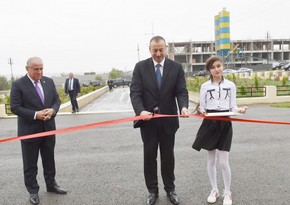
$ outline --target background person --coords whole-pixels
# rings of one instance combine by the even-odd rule
[[[108,88],[109,86],[109,91],[112,91],[113,87],[113,83],[112,79],[109,79],[107,82]]]
[[[43,61],[38,57],[33,57],[28,59],[26,67],[27,74],[23,77],[13,82],[10,95],[11,111],[18,116],[18,136],[33,134],[47,131],[56,130],[55,119],[54,119],[60,107],[60,100],[54,84],[53,80],[47,77],[43,76]],[[55,135],[45,137],[23,140],[21,140],[22,153],[24,169],[24,179],[26,188],[30,195],[30,202],[33,204],[39,204],[39,198],[38,194],[39,188],[36,177],[38,171],[37,164],[39,153],[40,153],[42,160],[43,170],[46,186],[48,192],[54,192],[60,194],[65,194],[67,191],[58,186],[55,180],[56,171],[54,155],[55,141]]]
[[[138,125],[136,123],[135,127],[140,127],[141,135],[144,147],[144,172],[146,185],[149,192],[147,200],[147,204],[151,205],[155,203],[159,193],[157,175],[157,156],[158,146],[160,147],[161,167],[161,173],[166,193],[172,204],[178,204],[179,200],[175,191],[174,161],[174,148],[175,134],[179,126],[178,117],[151,119],[153,113],[170,114],[177,114],[177,108],[176,99],[181,114],[188,115],[188,93],[182,65],[165,57],[166,53],[166,43],[164,38],[160,36],[155,36],[150,41],[149,51],[152,57],[137,63],[134,68],[132,82],[130,88],[130,98],[136,115],[146,116],[149,118]],[[160,70],[159,77],[156,76],[157,66]],[[160,87],[158,82],[160,78]]]
[[[81,92],[80,88],[80,84],[78,79],[76,78],[74,78],[74,74],[73,73],[69,73],[69,77],[70,78],[66,79],[65,86],[65,93],[70,95],[69,96],[71,101],[72,109],[72,113],[79,112],[79,109],[77,99],[78,94]]]
[[[232,205],[232,197],[230,189],[231,181],[231,172],[229,162],[229,152],[231,147],[232,137],[232,125],[231,121],[221,121],[204,119],[197,133],[197,135],[192,147],[198,151],[202,149],[208,150],[207,165],[207,169],[212,189],[210,194],[207,199],[208,203],[215,203],[220,195],[217,186],[217,175],[216,171],[217,153],[219,158],[223,178],[224,182],[223,205]],[[247,108],[247,107],[238,108],[236,102],[236,87],[234,83],[226,79],[224,79],[223,74],[224,65],[222,59],[219,57],[215,56],[207,59],[205,66],[207,72],[210,73],[210,80],[201,85],[200,94],[200,104],[198,108],[198,112],[203,115],[206,113],[212,113],[233,111],[239,113],[245,113]]]

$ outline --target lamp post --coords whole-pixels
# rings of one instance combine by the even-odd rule
[[[266,42],[267,54],[267,65],[268,63],[269,55],[268,48],[269,44],[268,46],[269,32],[266,33],[266,40],[267,38]]]
[[[12,67],[13,61],[11,57],[9,57],[8,62],[9,66],[10,64],[11,74],[11,84],[12,84],[14,79],[13,76]]]
[[[139,44],[137,44],[137,48],[138,58],[138,63],[140,60],[140,53]]]

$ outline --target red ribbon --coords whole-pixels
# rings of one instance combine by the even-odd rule
[[[106,121],[89,124],[72,127],[66,128],[50,131],[33,134],[22,136],[17,137],[5,138],[0,140],[0,143],[8,142],[12,141],[29,139],[43,137],[58,134],[71,132],[93,128],[106,126],[110,125],[117,124],[134,121],[135,120],[142,120],[148,117],[144,116],[136,116],[134,117],[125,118],[119,119]],[[189,114],[189,117],[193,117],[200,118],[215,120],[228,121],[242,122],[253,123],[272,124],[289,125],[290,125],[290,122],[274,121],[261,120],[249,119],[236,118],[214,117],[206,117],[202,115],[193,114]],[[187,117],[184,115],[173,115],[157,114],[153,114],[155,115],[151,117],[153,118],[158,118],[179,117]]]

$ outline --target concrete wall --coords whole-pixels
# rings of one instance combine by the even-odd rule
[[[109,90],[108,87],[109,86],[106,86],[102,88],[94,91],[92,92],[77,98],[78,104],[80,109],[90,103],[94,100],[99,97],[103,94]],[[59,112],[71,112],[72,110],[71,104],[70,101],[65,103],[60,106]]]
[[[259,77],[262,79],[281,80],[283,79],[283,77],[287,77],[289,81],[290,79],[290,71],[277,70],[273,71],[265,71],[250,73],[235,73],[236,78],[254,78],[255,74],[258,78]],[[231,76],[232,76],[232,74],[228,74]]]
[[[6,111],[5,108],[5,104],[0,104],[0,118],[7,117]]]

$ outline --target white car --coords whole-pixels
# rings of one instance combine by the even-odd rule
[[[253,71],[253,69],[243,67],[241,68],[236,72],[239,73],[252,73]]]
[[[230,74],[237,73],[237,71],[233,69],[225,69],[224,71],[223,69],[223,74]]]

